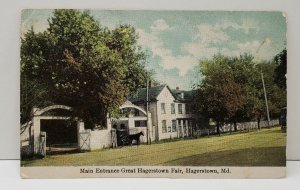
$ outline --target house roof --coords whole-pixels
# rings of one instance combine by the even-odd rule
[[[139,88],[136,93],[128,97],[128,100],[132,102],[146,102],[147,94],[147,89],[145,88]],[[148,88],[149,92],[149,101],[154,100],[156,100],[157,97],[166,85],[159,85],[161,86],[156,86]]]
[[[196,92],[196,90],[184,91],[185,90],[172,89],[172,92],[174,96],[175,96],[177,101],[186,101],[188,102],[192,100]],[[181,93],[184,93],[184,95],[182,99]]]
[[[167,87],[171,94],[172,94],[176,101],[191,101],[196,91],[195,90],[189,91],[185,91],[173,89],[172,90],[166,85],[160,85],[158,86],[151,87],[148,89],[149,91],[149,101],[156,101],[158,96],[164,88],[165,87]],[[134,103],[139,102],[146,102],[147,95],[147,89],[145,88],[140,88],[136,93],[128,97],[128,100]],[[184,94],[184,98],[181,97],[181,92],[185,93]]]

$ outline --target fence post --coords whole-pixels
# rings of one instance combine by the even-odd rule
[[[117,146],[117,142],[116,129],[112,129],[111,132],[112,147],[112,148],[116,148]]]
[[[40,135],[40,139],[39,154],[40,156],[45,157],[46,155],[46,132],[41,132]]]

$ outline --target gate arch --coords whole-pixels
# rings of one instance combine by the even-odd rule
[[[119,109],[130,108],[134,108],[140,111],[147,116],[147,112],[143,109],[142,108],[137,106],[133,104],[129,101],[127,100],[123,105],[119,107]]]
[[[71,118],[67,116],[55,116],[45,115],[44,113],[48,112],[49,111],[59,109],[63,110],[72,111],[72,107],[71,107],[64,105],[52,105],[42,108],[36,108],[36,107],[32,109],[32,114],[33,134],[33,153],[35,154],[39,154],[41,149],[44,149],[45,148],[46,144],[40,144],[42,143],[41,138],[41,120],[67,120]],[[44,147],[44,148],[40,148],[43,147]]]
[[[69,111],[72,111],[72,108],[68,106],[62,105],[51,105],[53,106],[49,106],[41,109],[37,108],[33,108],[33,115],[35,116],[39,116],[46,112],[50,111],[51,110],[57,109],[61,109]]]

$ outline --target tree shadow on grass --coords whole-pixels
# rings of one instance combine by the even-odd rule
[[[79,153],[81,152],[77,149],[79,148],[52,148],[51,150],[47,150],[47,155],[57,155],[72,154]]]
[[[286,166],[286,147],[255,147],[253,148],[241,149],[224,151],[220,151],[201,154],[186,157],[170,161],[165,163],[160,164],[158,165],[187,166]]]
[[[265,129],[262,131],[261,132],[265,134],[274,134],[272,133],[282,134],[283,133],[281,129],[280,128],[276,129],[269,128],[271,129]]]
[[[49,156],[57,155],[74,154],[83,153],[79,151],[78,148],[52,148],[50,151],[48,147],[47,148],[46,153],[46,157]],[[38,155],[32,155],[34,156],[29,156],[23,157],[22,156],[21,161],[31,161],[43,159],[45,157]]]

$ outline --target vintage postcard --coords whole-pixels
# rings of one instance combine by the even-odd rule
[[[21,12],[21,45],[20,74],[21,82],[20,129],[21,177],[27,178],[136,177],[197,178],[280,178],[285,177],[286,156],[286,108],[287,102],[286,79],[287,55],[286,42],[286,16],[283,12],[245,11],[188,11],[120,10],[28,9]]]

